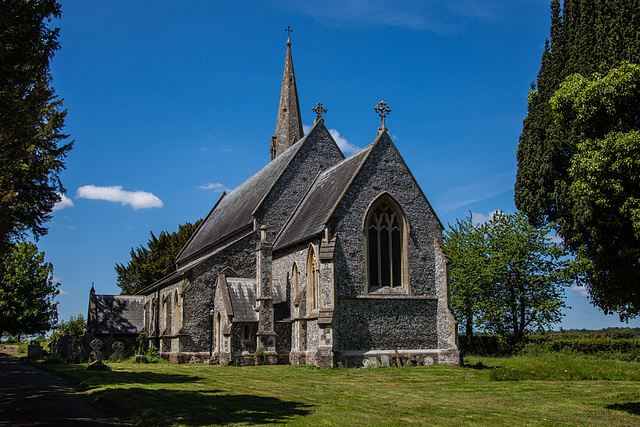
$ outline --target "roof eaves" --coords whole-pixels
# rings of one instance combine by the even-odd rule
[[[226,191],[223,191],[221,195],[213,207],[205,218],[198,227],[192,234],[189,238],[187,242],[183,245],[180,251],[175,258],[175,262],[177,263],[185,249],[191,242],[202,227],[203,227],[207,220],[226,195]]]
[[[314,186],[320,175],[322,175],[323,171],[319,171],[314,179],[308,187],[305,193],[298,203],[295,208],[285,222],[276,236],[273,243],[274,249],[277,247],[277,243],[279,238],[297,212],[299,208],[305,200],[307,196],[310,192]]]
[[[295,150],[291,154],[286,164],[282,167],[276,179],[275,178],[269,188],[254,209],[251,214],[254,217],[284,173],[299,151],[304,144],[305,143],[301,141],[306,141],[308,136],[313,132],[313,127],[312,130],[306,135],[295,143],[287,150],[279,155],[282,156],[287,151],[292,149]],[[271,161],[275,161],[276,159]]]

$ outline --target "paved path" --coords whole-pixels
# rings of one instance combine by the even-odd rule
[[[28,366],[22,365],[16,357],[0,357],[0,426],[115,426],[112,422],[103,417],[85,403],[75,397],[55,379],[47,373]]]

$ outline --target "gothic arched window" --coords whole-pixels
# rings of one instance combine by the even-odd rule
[[[309,312],[318,308],[319,290],[319,268],[315,250],[312,244],[311,246],[310,244],[307,261],[307,296]]]
[[[367,274],[369,288],[392,287],[403,287],[405,248],[405,223],[403,214],[395,202],[388,196],[384,196],[373,205],[368,214],[365,228],[366,236]]]

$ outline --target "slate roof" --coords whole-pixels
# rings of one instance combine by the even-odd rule
[[[247,180],[228,194],[224,194],[208,215],[204,221],[178,255],[176,261],[179,263],[194,255],[241,228],[252,223],[254,212],[269,193],[289,164],[306,140],[307,136],[305,136]]]
[[[96,318],[97,320],[95,334],[133,334],[138,335],[142,330],[144,326],[144,297],[140,296],[106,295],[95,295],[96,301]]]
[[[274,250],[282,248],[297,243],[323,231],[325,223],[336,205],[354,178],[371,151],[375,142],[319,174],[285,226],[274,242]]]
[[[258,314],[254,308],[256,303],[257,291],[256,279],[242,278],[231,278],[227,277],[226,281],[233,313],[233,322],[258,322]],[[285,297],[278,286],[273,286],[273,305],[280,303],[285,302]]]
[[[256,302],[256,283],[255,279],[234,278],[226,278],[230,298],[234,316],[234,321],[243,322],[258,322],[258,314],[254,309],[254,305]]]

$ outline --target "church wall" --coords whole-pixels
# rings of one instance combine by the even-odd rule
[[[334,344],[337,350],[344,351],[414,349],[438,349],[437,319],[437,300],[413,300],[377,298],[375,299],[342,299],[337,302],[333,321],[339,331],[336,335]]]
[[[203,262],[193,267],[187,274],[190,283],[184,294],[184,322],[183,331],[187,334],[181,347],[181,351],[188,352],[208,352],[210,340],[210,309],[213,302],[215,285],[218,274],[226,267],[231,267],[239,277],[255,277],[256,260],[255,251],[257,240],[256,233],[251,233],[250,235]]]
[[[307,139],[276,184],[274,188],[267,197],[256,217],[259,224],[268,226],[267,240],[273,242],[275,237],[300,201],[320,170],[323,170],[345,158],[332,140],[324,125],[320,124],[309,133]]]
[[[318,324],[318,310],[309,311],[308,300],[308,292],[307,259],[310,244],[314,245],[317,254],[320,239],[316,238],[310,241],[305,242],[274,254],[273,267],[273,285],[283,286],[283,290],[289,287],[292,300],[299,303],[297,307],[294,303],[290,303],[292,323],[282,323],[280,327],[288,326],[288,334],[286,338],[278,336],[278,342],[282,345],[286,342],[281,340],[288,340],[288,348],[291,353],[290,362],[294,364],[305,364],[316,365],[319,358],[317,352],[320,345],[332,345],[329,341],[321,341],[321,336],[326,328],[320,328]],[[299,295],[294,293],[291,275],[294,262],[297,264],[299,273]],[[329,294],[325,287],[332,285],[331,281],[321,275],[319,282],[321,285],[320,294]],[[279,335],[284,331],[279,328]]]
[[[336,297],[355,297],[366,293],[365,249],[364,220],[370,206],[382,193],[387,192],[399,203],[407,218],[409,229],[407,241],[410,294],[421,296],[436,296],[435,248],[433,244],[434,234],[442,232],[432,225],[437,220],[431,208],[424,198],[399,154],[387,138],[383,137],[375,147],[360,173],[350,188],[334,214],[335,226],[338,236],[335,254]]]
[[[334,349],[338,355],[342,352],[365,352],[375,350],[409,349],[436,352],[443,363],[448,363],[444,355],[440,355],[443,349],[455,349],[450,340],[442,339],[444,329],[448,329],[454,320],[448,308],[446,296],[447,290],[444,255],[436,245],[436,241],[441,239],[441,229],[433,210],[425,199],[395,147],[384,135],[376,146],[334,214],[332,224],[338,236],[334,256],[336,285],[333,323]],[[370,206],[379,196],[386,192],[397,201],[406,216],[408,226],[407,243],[408,281],[409,293],[399,288],[387,289],[391,295],[367,295],[365,240],[363,225]],[[443,302],[439,303],[438,297],[444,296]]]

